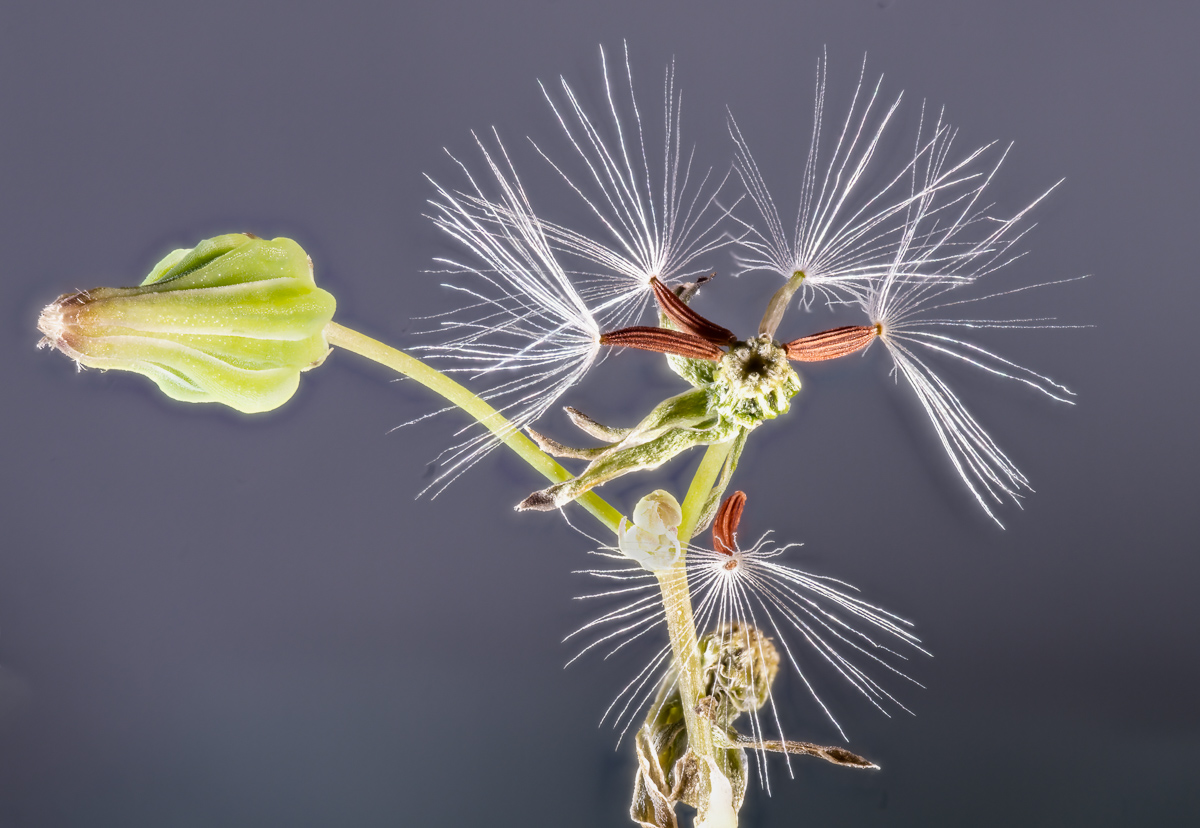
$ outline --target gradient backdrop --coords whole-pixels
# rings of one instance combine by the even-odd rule
[[[7,3],[0,12],[0,296],[3,402],[0,582],[0,827],[625,825],[633,761],[598,718],[638,659],[564,663],[575,651],[560,640],[595,611],[571,598],[587,590],[588,542],[553,516],[513,514],[511,505],[542,482],[498,451],[438,499],[413,500],[463,421],[450,415],[390,434],[390,428],[434,409],[429,395],[348,354],[335,353],[282,411],[257,418],[167,401],[139,376],[77,372],[62,355],[35,351],[37,310],[64,290],[137,282],[165,251],[229,230],[295,237],[311,254],[344,323],[401,345],[448,298],[425,268],[450,249],[421,214],[431,191],[422,174],[458,183],[443,147],[475,161],[469,130],[500,129],[531,188],[559,187],[521,137],[560,140],[535,81],[566,75],[594,109],[600,100],[599,48],[629,41],[643,106],[657,114],[663,65],[676,58],[685,132],[700,165],[725,170],[731,157],[724,108],[731,105],[786,213],[791,213],[810,122],[812,77],[822,45],[829,49],[831,115],[841,116],[864,52],[890,95],[906,89],[908,127],[920,99],[945,108],[966,144],[1015,141],[994,196],[1016,209],[1062,176],[1067,182],[1038,209],[1026,256],[996,286],[1094,274],[1087,281],[1022,295],[1021,309],[1094,328],[997,334],[985,341],[1078,391],[1074,408],[965,371],[951,374],[964,397],[1039,490],[998,529],[972,504],[907,390],[889,382],[884,351],[810,370],[791,414],[757,434],[736,482],[751,495],[744,529],[806,543],[799,562],[857,584],[867,597],[913,620],[930,651],[907,668],[926,687],[888,683],[914,713],[886,717],[830,680],[823,684],[856,749],[884,766],[871,775],[804,761],[772,766],[773,796],[752,791],[746,825],[948,826],[1200,824],[1196,498],[1196,272],[1199,7],[1193,3],[1049,2],[450,2],[432,3]],[[677,384],[651,356],[611,359],[567,400],[602,418],[631,422]],[[777,284],[763,276],[718,280],[696,306],[742,331]],[[793,737],[832,742],[837,736],[791,678],[781,685]],[[658,483],[681,490],[698,455],[665,467]],[[604,491],[626,509],[647,481]],[[828,323],[791,315],[798,336]],[[546,430],[569,438],[563,417],[551,415]],[[581,215],[566,193],[563,222]]]

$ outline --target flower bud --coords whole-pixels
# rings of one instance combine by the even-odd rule
[[[636,561],[649,571],[661,571],[669,568],[677,562],[682,554],[682,548],[677,534],[682,518],[682,511],[676,499],[666,491],[656,490],[640,500],[634,510],[632,527],[623,517],[618,534],[618,547],[622,553]]]
[[[664,490],[656,490],[641,499],[635,507],[632,520],[636,526],[653,534],[660,534],[676,533],[682,521],[682,510],[676,499],[669,493]]]
[[[176,250],[160,261],[138,288],[101,288],[64,295],[43,310],[37,327],[45,335],[38,347],[53,346],[86,367],[130,370],[151,378],[168,397],[189,402],[221,402],[247,414],[267,411],[282,405],[297,389],[299,372],[319,365],[330,350],[322,331],[334,314],[334,296],[314,285],[311,260],[297,243],[285,238],[266,240],[243,234],[230,234],[205,240],[194,248]]]

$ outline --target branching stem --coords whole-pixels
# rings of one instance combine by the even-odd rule
[[[324,331],[327,342],[374,361],[422,384],[477,420],[531,466],[553,482],[562,482],[573,477],[568,471],[542,451],[524,434],[518,431],[493,407],[465,387],[410,355],[334,322],[329,322]],[[690,747],[706,770],[704,759],[712,757],[714,752],[712,729],[697,713],[703,681],[698,642],[687,580],[685,561],[681,560],[675,567],[658,575],[678,677]],[[732,447],[733,440],[709,446],[693,478],[682,507],[683,518],[678,533],[679,539],[690,539]],[[617,510],[593,492],[587,492],[576,501],[615,534],[623,517]],[[709,787],[705,771],[705,788]]]
[[[534,442],[514,427],[506,418],[490,405],[465,387],[410,355],[335,322],[330,322],[323,331],[329,344],[340,347],[383,365],[422,384],[465,412],[491,431],[501,441],[536,470],[555,483],[571,479],[573,475],[538,448]],[[622,514],[592,491],[578,498],[578,503],[614,533],[618,530]]]

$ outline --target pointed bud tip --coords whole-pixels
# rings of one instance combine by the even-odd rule
[[[828,756],[829,760],[839,765],[846,767],[850,767],[867,770],[880,770],[879,765],[865,758],[840,747],[829,747],[824,749]]]
[[[56,300],[43,308],[38,319],[37,328],[43,335],[36,345],[38,349],[49,347],[58,348],[64,331],[64,325],[61,308],[62,296]]]
[[[516,511],[552,511],[557,508],[556,500],[549,492],[549,490],[542,490],[533,493],[514,507]]]

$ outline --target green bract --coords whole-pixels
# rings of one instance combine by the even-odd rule
[[[138,288],[99,288],[62,296],[44,310],[39,321],[43,345],[52,345],[86,367],[129,370],[150,377],[168,397],[189,402],[219,402],[246,413],[268,411],[285,403],[297,389],[299,373],[322,363],[329,350],[323,331],[336,309],[334,296],[314,285],[311,260],[300,246],[288,238],[265,240],[238,233],[209,238],[191,249],[178,249],[161,260]]]
[[[768,335],[760,335],[745,341],[732,341],[718,362],[666,354],[669,366],[695,388],[665,400],[632,429],[604,427],[577,411],[572,416],[576,425],[589,434],[612,444],[600,449],[571,449],[532,431],[532,435],[542,449],[553,455],[591,460],[588,467],[576,477],[534,493],[519,504],[517,509],[557,509],[594,487],[630,472],[655,468],[679,454],[694,447],[734,441],[720,480],[702,511],[698,527],[707,525],[737,464],[747,434],[762,423],[787,412],[802,383],[791,367],[785,349]]]

